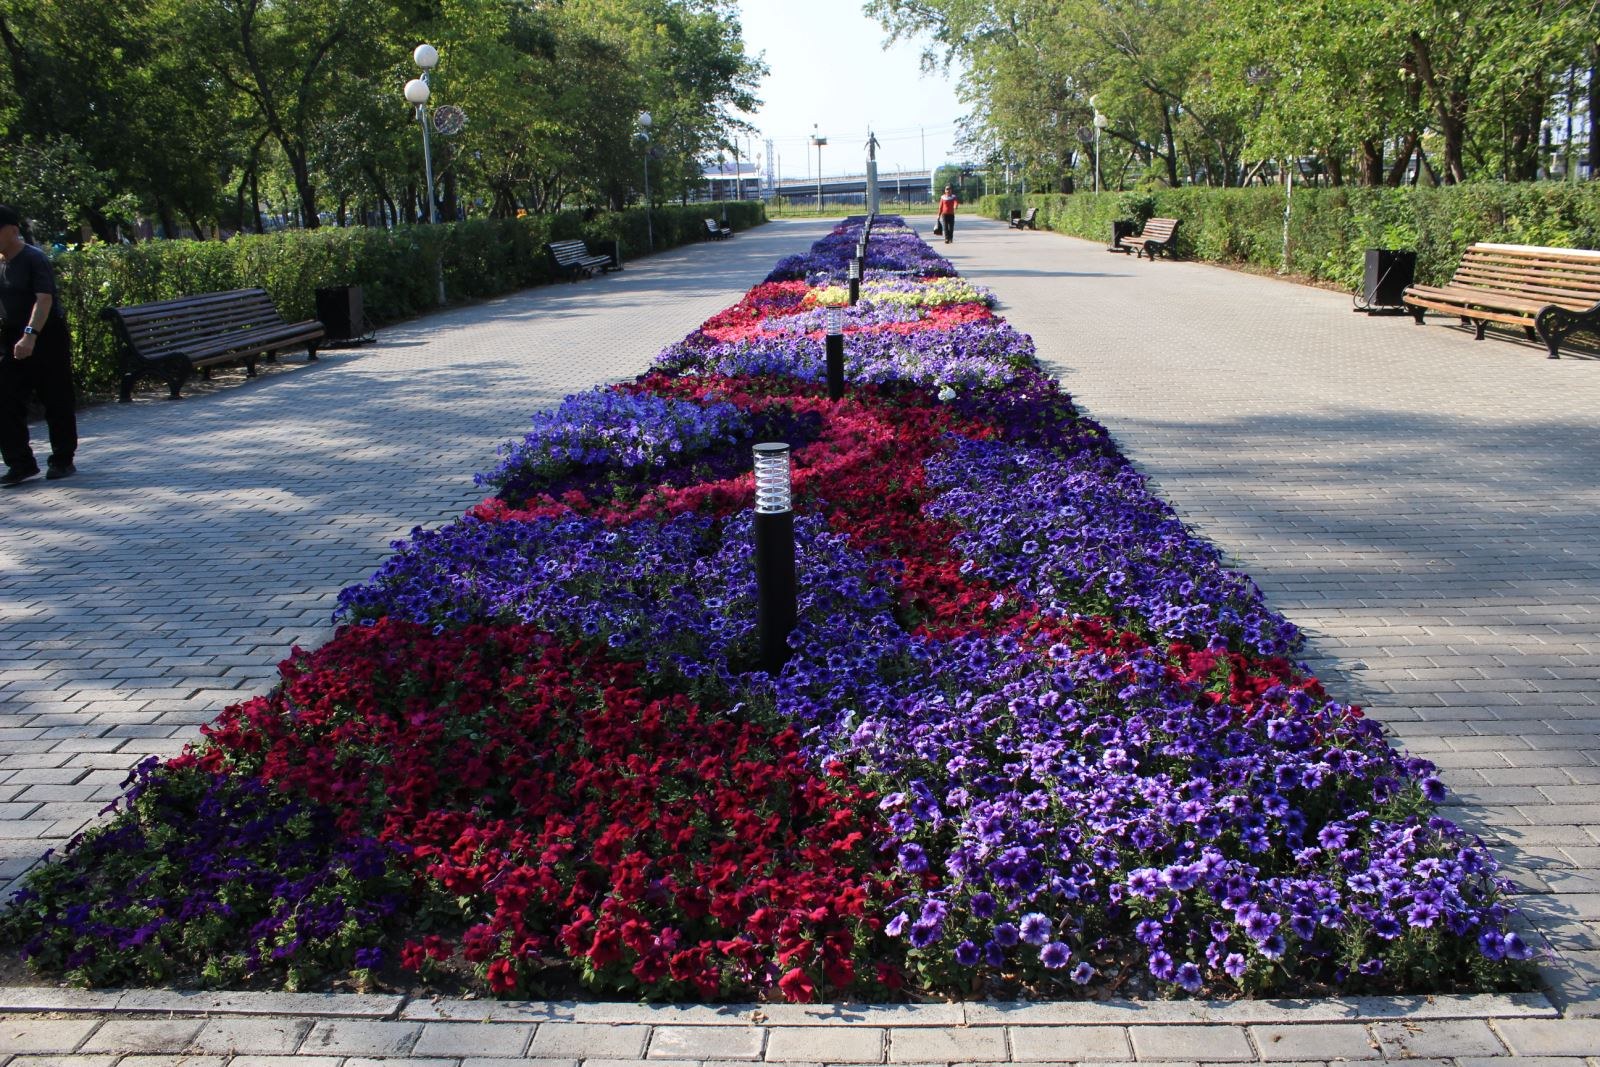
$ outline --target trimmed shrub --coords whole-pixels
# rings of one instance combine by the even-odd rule
[[[1432,188],[1296,188],[1290,228],[1289,272],[1357,291],[1361,283],[1364,249],[1375,247],[1410,249],[1418,252],[1418,282],[1437,285],[1449,280],[1468,244],[1487,241],[1579,248],[1600,247],[1600,186],[1595,183],[1485,183]],[[1108,240],[1114,218],[1174,217],[1180,219],[1178,254],[1197,259],[1274,269],[1282,265],[1284,196],[1281,186],[1228,189],[1192,187],[1131,193],[1091,193],[985,197],[978,205],[979,212],[1003,220],[1012,211],[1037,206],[1039,226],[1090,239]]]
[[[237,236],[227,241],[155,240],[132,246],[93,246],[54,257],[63,304],[72,325],[75,373],[80,392],[93,394],[113,391],[118,377],[119,352],[112,330],[100,315],[106,309],[229,289],[258,287],[266,289],[282,315],[292,321],[315,317],[315,289],[326,286],[361,285],[368,314],[383,323],[401,320],[436,308],[435,264],[442,261],[447,293],[452,301],[480,299],[553,280],[542,247],[547,241],[579,237],[607,251],[617,242],[626,261],[647,248],[646,221],[642,208],[600,215],[585,223],[577,211],[512,219],[476,219],[436,226],[407,226],[390,230],[356,227]],[[666,249],[704,237],[704,218],[724,212],[736,231],[766,222],[765,205],[755,202],[660,206],[652,212],[655,248]]]

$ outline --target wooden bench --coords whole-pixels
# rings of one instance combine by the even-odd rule
[[[1401,297],[1421,326],[1427,309],[1457,314],[1463,323],[1474,325],[1477,340],[1483,340],[1488,322],[1521,325],[1529,339],[1543,340],[1551,358],[1559,358],[1559,347],[1568,335],[1578,330],[1600,331],[1600,251],[1488,243],[1470,245],[1449,284],[1439,287],[1417,285],[1407,288]]]
[[[704,220],[708,235],[711,239],[723,239],[731,237],[734,233],[730,225],[708,218]]]
[[[1020,229],[1036,230],[1037,207],[1031,207],[1024,213],[1014,211],[1009,221],[1010,228]]]
[[[182,386],[197,368],[208,372],[214,364],[244,359],[248,376],[255,376],[258,357],[304,346],[311,361],[317,360],[317,342],[324,337],[324,325],[315,319],[289,324],[279,315],[264,289],[254,288],[212,293],[127,307],[106,309],[102,315],[112,326],[123,348],[119,400],[129,402],[135,382],[146,375],[166,380],[172,398],[179,398]]]
[[[1134,251],[1139,259],[1147,256],[1153,260],[1161,251],[1171,255],[1175,253],[1176,230],[1180,222],[1175,219],[1165,218],[1151,218],[1145,224],[1141,233],[1120,238],[1118,249],[1123,252]]]
[[[580,278],[591,277],[598,268],[602,273],[620,268],[615,257],[608,254],[597,254],[590,251],[581,238],[546,243],[545,249],[555,273],[574,281]]]

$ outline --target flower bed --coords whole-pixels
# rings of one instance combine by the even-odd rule
[[[1037,364],[1031,342],[992,314],[991,301],[893,218],[871,232],[861,303],[846,313],[848,395],[830,403],[822,387],[821,305],[835,301],[862,224],[849,221],[661,356],[641,380],[567,399],[479,479],[494,493],[457,522],[412,534],[369,581],[341,593],[338,635],[320,650],[291,654],[275,691],[228,709],[182,757],[140,771],[116,817],[32,877],[4,925],[36,965],[83,983],[386,984],[420,980],[500,994],[804,1000],[921,995],[1299,994],[1511,988],[1525,982],[1528,948],[1514,932],[1491,856],[1436,812],[1443,790],[1428,763],[1393,752],[1376,725],[1330,695],[1293,660],[1301,635],[1189,530]],[[800,599],[790,662],[775,677],[757,667],[749,445],[774,438],[793,445]]]

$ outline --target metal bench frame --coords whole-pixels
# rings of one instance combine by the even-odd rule
[[[1402,299],[1420,326],[1428,309],[1459,315],[1463,324],[1475,326],[1476,339],[1483,340],[1488,322],[1522,326],[1527,338],[1544,341],[1551,359],[1559,358],[1559,348],[1566,337],[1579,330],[1600,331],[1600,251],[1480,242],[1469,247],[1450,282],[1443,287],[1413,286],[1405,290]]]
[[[581,238],[550,242],[545,245],[545,251],[556,274],[572,281],[593,276],[596,269],[603,273],[620,268],[615,257],[609,254],[598,254],[591,252]]]
[[[198,368],[208,375],[210,366],[244,359],[247,376],[254,377],[259,357],[274,358],[277,351],[305,346],[309,361],[316,361],[318,343],[326,334],[322,323],[313,319],[291,324],[280,316],[264,289],[255,288],[217,292],[102,311],[102,318],[111,324],[122,349],[119,401],[131,402],[133,387],[141,377],[154,376],[166,381],[173,399],[180,397],[182,386]]]

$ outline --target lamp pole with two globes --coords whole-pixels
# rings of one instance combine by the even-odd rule
[[[437,66],[439,58],[438,50],[430,44],[422,43],[413,51],[413,60],[422,72],[420,76],[407,82],[403,89],[405,99],[416,107],[416,114],[422,129],[426,188],[424,193],[428,207],[428,222],[438,223],[437,205],[435,200],[427,103],[431,95],[429,80],[430,72]],[[442,306],[446,302],[442,263],[441,258],[437,271],[438,300]]]

